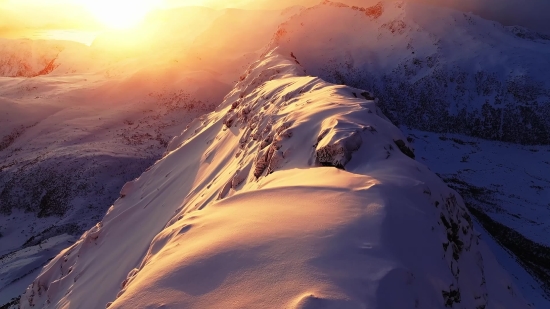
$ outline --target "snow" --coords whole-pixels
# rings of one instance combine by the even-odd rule
[[[192,120],[215,108],[239,78],[240,71],[261,53],[260,49],[268,43],[270,35],[289,12],[273,11],[266,12],[231,10],[217,10],[192,7],[157,13],[148,20],[150,31],[139,36],[126,32],[104,33],[90,46],[62,41],[1,40],[0,51],[0,145],[0,255],[11,254],[16,256],[31,245],[37,245],[53,237],[67,233],[75,240],[99,221],[116,198],[124,183],[135,178],[162,156],[170,139],[181,132]],[[265,25],[256,27],[256,36],[220,56],[224,47],[204,38],[205,33],[218,31],[234,39],[249,23],[258,22],[258,16],[266,21]],[[0,285],[2,300],[19,296],[38,274],[27,274],[19,286],[9,287],[11,275]],[[60,250],[61,246],[54,250],[41,252],[40,264],[29,261],[28,267],[41,267]],[[1,259],[0,271],[8,273],[20,266],[11,265],[18,259]],[[155,43],[144,52],[140,49],[125,55],[123,47],[143,47],[146,40],[153,38]],[[165,29],[180,30],[177,42],[170,42],[174,35]],[[52,70],[38,74],[53,60]],[[238,20],[243,21],[240,27],[227,27]],[[108,40],[120,42],[118,46],[107,45]],[[198,54],[203,62],[194,62]],[[191,17],[182,20],[182,15]]]
[[[547,73],[550,69],[546,60],[550,55],[550,41],[531,31],[515,27],[509,28],[469,13],[411,2],[383,1],[371,7],[351,6],[328,1],[303,11],[281,24],[270,46],[278,46],[287,54],[292,53],[309,74],[323,78],[330,82],[339,83],[371,90],[380,100],[380,106],[391,120],[397,123],[425,131],[450,132],[510,142],[532,144],[550,144],[550,124],[547,116],[550,111],[550,84]]]
[[[514,281],[520,289],[523,296],[529,300],[532,308],[545,308],[550,306],[550,302],[546,296],[545,292],[541,287],[541,283],[534,278],[518,261],[516,257],[496,242],[492,236],[485,231],[482,226],[476,222],[476,227],[479,232],[491,251],[497,258],[498,263],[509,273]]]
[[[124,186],[121,196],[100,223],[83,235],[81,239],[50,262],[22,298],[22,307],[139,308],[165,307],[184,308],[309,308],[420,307],[443,308],[450,306],[501,308],[527,308],[527,303],[477,235],[461,198],[423,165],[399,151],[396,140],[408,146],[404,135],[381,114],[374,101],[356,96],[365,91],[330,84],[318,78],[306,76],[290,55],[284,57],[275,49],[250,67],[245,77],[214,112],[202,117],[170,143],[166,156],[133,182]],[[340,161],[339,168],[321,166],[317,149],[338,143],[350,151],[349,162]],[[347,137],[356,142],[341,143]]]
[[[485,140],[457,134],[439,134],[403,128],[402,129],[413,141],[418,160],[429,167],[451,185],[463,189],[466,194],[471,187],[481,189],[480,193],[464,196],[471,205],[482,210],[494,220],[511,228],[527,238],[548,247],[548,205],[550,198],[548,191],[550,180],[548,178],[550,166],[547,161],[549,146],[526,146]],[[534,279],[523,267],[514,255],[501,247],[483,228],[478,228],[503,267],[510,273],[522,291],[523,295],[535,304],[535,308],[547,308],[550,304],[542,284]]]
[[[0,41],[0,74],[0,198],[0,275],[0,305],[27,289],[21,299],[22,308],[320,308],[547,308],[544,287],[471,218],[461,197],[437,176],[462,192],[462,182],[483,188],[491,196],[463,197],[496,221],[545,246],[547,210],[547,146],[521,146],[447,133],[443,135],[419,130],[459,133],[530,144],[545,144],[550,126],[546,118],[550,86],[547,79],[549,46],[546,36],[518,27],[507,27],[471,14],[409,2],[346,1],[342,4],[328,1],[310,8],[289,5],[310,5],[310,1],[270,3],[284,10],[211,9],[192,7],[154,12],[141,29],[100,34],[91,46],[61,41]],[[480,118],[483,129],[456,125]],[[513,112],[534,107],[530,113],[514,118]],[[409,127],[396,128],[389,119]]]
[[[50,238],[38,245],[29,247],[11,254],[1,255],[0,259],[4,267],[0,268],[0,290],[1,292],[0,303],[4,304],[10,301],[12,295],[16,295],[26,288],[32,281],[36,277],[40,274],[41,269],[51,258],[51,254],[56,254],[68,246],[76,241],[75,237],[65,234]]]
[[[460,135],[447,134],[443,135],[413,130],[406,130],[414,139],[414,145],[419,156],[419,161],[427,165],[445,179],[455,177],[477,187],[486,188],[491,196],[486,202],[490,201],[493,206],[486,205],[485,211],[498,221],[513,228],[527,237],[545,245],[550,246],[547,236],[550,227],[546,224],[549,220],[548,206],[550,202],[550,195],[548,195],[550,166],[547,158],[550,151],[549,146],[525,146],[491,141]]]

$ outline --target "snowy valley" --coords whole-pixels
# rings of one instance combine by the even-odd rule
[[[360,6],[361,1],[327,2],[310,7],[291,6],[282,10],[213,9],[190,7],[151,14],[141,32],[103,33],[90,47],[72,42],[1,40],[0,45],[0,302],[6,308],[474,308],[545,308],[550,305],[550,242],[548,238],[550,195],[550,78],[550,37],[521,27],[505,26],[469,13],[417,3],[387,1]],[[177,40],[165,29],[179,29]]]

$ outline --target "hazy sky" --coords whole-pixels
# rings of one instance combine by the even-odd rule
[[[54,28],[97,27],[97,23],[91,13],[82,6],[82,2],[92,0],[0,0],[0,31],[5,31],[11,29],[38,28]],[[517,24],[529,27],[541,32],[550,34],[550,0],[409,0],[449,6],[466,11],[471,11],[484,17],[496,20],[508,25]],[[247,7],[256,9],[264,7],[279,8],[297,4],[312,5],[322,0],[155,0],[162,1],[163,6],[204,5],[215,7]],[[367,6],[379,0],[340,0],[340,2],[350,3]],[[115,2],[120,0],[109,0]]]
[[[92,15],[84,7],[69,0],[0,0],[0,30],[4,31],[11,30],[16,30],[28,28],[73,28],[97,26]]]

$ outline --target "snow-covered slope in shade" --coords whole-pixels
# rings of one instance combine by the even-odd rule
[[[383,1],[373,6],[359,7],[325,1],[324,4],[302,11],[280,27],[271,46],[279,46],[287,53],[293,53],[310,74],[321,77],[328,81],[372,90],[380,100],[380,106],[392,121],[425,131],[461,133],[489,139],[528,144],[550,144],[550,80],[547,75],[550,70],[550,38],[519,27],[505,27],[496,22],[483,19],[474,15],[440,7],[408,2]]]
[[[440,134],[402,128],[408,135],[417,155],[417,160],[428,166],[453,188],[461,194],[470,210],[504,249],[495,247],[497,258],[515,280],[522,290],[525,297],[534,303],[536,308],[550,308],[550,299],[548,299],[549,281],[548,259],[550,255],[550,242],[548,238],[550,218],[550,150],[550,146],[526,146],[487,140],[454,134]],[[507,251],[514,252],[512,258]]]
[[[21,299],[22,308],[269,308],[527,308],[526,302],[476,232],[461,198],[423,165],[412,159],[415,155],[402,134],[381,112],[369,93],[358,89],[330,84],[318,78],[308,77],[292,57],[280,55],[275,49],[249,68],[243,79],[214,112],[194,121],[182,134],[172,140],[164,157],[140,177],[124,186],[120,197],[101,222],[84,234],[80,240],[49,263]]]

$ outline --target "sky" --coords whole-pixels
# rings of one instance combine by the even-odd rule
[[[228,7],[254,8],[252,9],[267,8],[279,9],[297,4],[312,5],[322,0],[0,0],[0,32],[13,31],[28,29],[87,29],[116,24],[117,9],[124,12],[131,10],[143,11],[148,10],[153,6],[163,8],[188,5],[199,5],[217,8]],[[486,18],[496,20],[507,25],[520,25],[528,27],[540,32],[550,34],[550,0],[406,0],[409,1],[426,2],[438,5],[444,5],[457,8],[466,11],[471,11]],[[338,0],[347,3],[368,6],[379,0]],[[145,3],[145,7],[136,8],[136,3]],[[135,16],[130,18],[138,18],[143,12]],[[126,24],[132,24],[130,19]],[[109,16],[108,11],[113,11]]]
[[[0,31],[15,31],[25,29],[48,29],[71,28],[82,28],[97,27],[98,23],[94,19],[91,13],[82,6],[77,4],[75,1],[65,0],[0,0]]]

